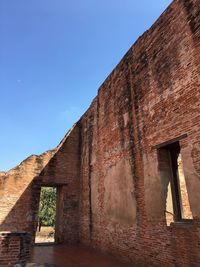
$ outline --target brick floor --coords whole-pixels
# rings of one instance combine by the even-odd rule
[[[101,253],[97,251],[90,248],[85,247],[81,245],[77,246],[61,245],[48,245],[46,246],[35,246],[33,250],[32,257],[31,261],[37,263],[44,263],[55,264],[60,267],[134,267],[130,264],[123,263],[110,256]]]

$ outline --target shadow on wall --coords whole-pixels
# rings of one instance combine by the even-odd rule
[[[38,201],[40,194],[40,190],[38,186],[38,190],[35,189],[33,195],[33,182],[31,182],[20,196],[17,195],[18,199],[12,207],[10,210],[11,201],[10,203],[9,200],[7,206],[8,204],[9,211],[7,215],[5,217],[0,226],[0,230],[3,231],[21,231],[32,232],[31,228],[32,229],[34,229],[35,225],[37,219],[36,218],[37,216],[35,211],[37,210],[38,205]],[[3,199],[12,197],[12,193],[11,191],[10,196],[4,197],[5,198]],[[5,206],[4,209],[5,211]]]

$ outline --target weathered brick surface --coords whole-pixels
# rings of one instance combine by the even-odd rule
[[[139,266],[200,266],[200,112],[200,0],[175,0],[155,23],[130,49],[118,65],[101,86],[96,97],[88,110],[55,151],[44,160],[43,156],[32,158],[13,170],[5,174],[1,174],[1,204],[3,208],[0,217],[2,230],[13,230],[13,228],[30,232],[34,235],[36,222],[40,187],[44,185],[53,185],[59,187],[59,210],[57,226],[57,240],[62,242],[82,242],[134,263]],[[164,198],[157,150],[155,146],[183,135],[188,135],[180,143],[183,166],[193,218],[192,223],[175,223],[170,226],[166,225]],[[19,211],[23,205],[23,214]]]
[[[22,264],[26,263],[26,261],[30,260],[30,250],[31,236],[28,234],[24,232],[0,232],[0,266],[12,266],[15,264]]]
[[[84,242],[123,258],[134,262],[141,266],[200,266],[200,248],[199,244],[200,236],[199,222],[200,218],[200,175],[199,171],[200,161],[200,33],[200,1],[173,1],[173,3],[148,31],[136,42],[100,88],[98,95],[81,121],[82,127],[81,182],[81,195],[80,206],[81,210],[80,225],[80,238]],[[187,133],[187,137],[180,142],[184,168],[188,190],[190,203],[194,219],[192,225],[178,224],[167,227],[164,212],[162,190],[158,165],[156,145],[183,135]],[[135,204],[135,211],[131,204]]]

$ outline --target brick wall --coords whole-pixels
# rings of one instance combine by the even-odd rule
[[[0,266],[12,266],[15,264],[23,264],[30,260],[30,247],[31,239],[30,235],[24,232],[0,232]]]
[[[82,129],[82,145],[81,158],[80,239],[84,242],[116,256],[132,261],[140,266],[200,266],[200,231],[199,227],[200,213],[200,174],[199,170],[200,162],[200,59],[200,3],[196,0],[175,0],[148,31],[144,33],[130,49],[118,65],[101,86],[98,93],[90,108],[81,119]],[[157,150],[155,146],[178,137],[186,134],[187,138],[180,140],[181,152],[191,208],[194,220],[190,223],[176,223],[168,227],[166,223],[162,182],[159,170]]]

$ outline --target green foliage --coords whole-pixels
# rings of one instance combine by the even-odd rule
[[[39,220],[39,226],[43,225],[44,226],[54,226],[55,224],[56,205],[56,188],[50,187],[42,187],[41,190],[40,198],[39,211],[39,216],[38,214]]]

